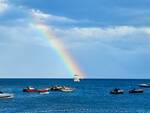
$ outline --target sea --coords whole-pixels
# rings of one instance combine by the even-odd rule
[[[145,79],[137,79],[139,80],[133,79],[85,79],[78,83],[74,83],[72,79],[0,79],[0,91],[6,92],[8,93],[12,93],[16,96],[12,99],[0,99],[0,113],[150,113],[150,88],[144,88],[144,93],[140,94],[129,94],[128,91],[129,90],[133,88],[139,88],[137,84],[146,83],[150,83],[149,79],[143,80]],[[27,86],[32,86],[36,88],[45,88],[56,85],[62,85],[69,86],[74,88],[76,89],[72,92],[51,92],[48,94],[43,95],[38,93],[26,93],[21,91]],[[108,92],[115,88],[120,88],[126,91],[125,92],[125,93],[121,95],[112,95]]]

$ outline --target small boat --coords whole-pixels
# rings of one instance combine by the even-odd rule
[[[116,88],[109,93],[111,94],[123,94],[124,92],[125,91],[118,88]]]
[[[51,91],[61,91],[62,87],[63,86],[53,86],[48,89]]]
[[[74,75],[74,82],[80,82],[80,79],[79,75]]]
[[[145,91],[142,89],[137,89],[133,88],[135,89],[129,90],[129,93],[143,93]]]
[[[150,88],[150,83],[146,84],[139,84],[140,87]]]
[[[34,92],[41,93],[48,93],[50,91],[47,89],[36,89],[30,86],[26,87],[28,88],[23,89],[23,92],[34,93]]]
[[[37,89],[34,88],[30,86],[26,87],[24,90],[23,88],[23,92],[37,92]]]
[[[9,99],[14,98],[14,95],[9,93],[4,93],[0,91],[0,99]]]
[[[70,87],[66,87],[66,86],[62,88],[61,91],[66,92],[72,92],[74,89]]]
[[[57,91],[68,92],[72,92],[74,89],[70,87],[64,86],[52,86],[54,87],[50,87],[49,90],[50,91]]]

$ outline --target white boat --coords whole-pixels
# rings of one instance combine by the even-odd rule
[[[74,89],[69,87],[64,87],[60,90],[64,92],[70,92],[74,91]]]
[[[79,75],[74,75],[74,82],[80,82],[80,79]]]
[[[150,83],[146,84],[139,84],[140,87],[150,88]]]
[[[145,91],[142,89],[134,89],[136,88],[129,90],[129,93],[143,93]]]
[[[13,98],[15,96],[13,94],[0,92],[0,99],[6,99]]]

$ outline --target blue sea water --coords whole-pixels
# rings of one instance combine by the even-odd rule
[[[0,102],[0,113],[150,113],[150,89],[146,88],[144,89],[144,93],[142,94],[128,94],[127,90],[134,88],[138,88],[137,84],[144,83],[149,83],[150,81],[150,80],[144,80],[112,79],[87,79],[83,80],[82,79],[80,83],[74,83],[73,80],[69,79],[0,79],[0,90],[6,92],[13,93],[15,94],[15,98],[6,100],[1,99]],[[44,95],[39,94],[35,93],[26,93],[22,92],[22,89],[29,85],[38,88],[44,88],[53,85],[67,85],[75,88],[75,91],[70,93],[58,92],[50,92],[50,94]],[[111,95],[109,94],[110,90],[117,87],[126,90],[125,94],[121,95]]]

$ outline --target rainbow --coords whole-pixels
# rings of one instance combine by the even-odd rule
[[[53,48],[63,61],[66,66],[72,75],[72,76],[76,74],[80,76],[80,78],[84,78],[84,74],[85,75],[81,70],[78,65],[76,61],[75,61],[73,57],[66,48],[62,40],[59,39],[61,38],[58,38],[50,27],[43,23],[39,22],[36,21],[34,24],[38,31],[40,31],[43,35],[43,36],[47,38],[49,43],[50,43],[51,47]]]

